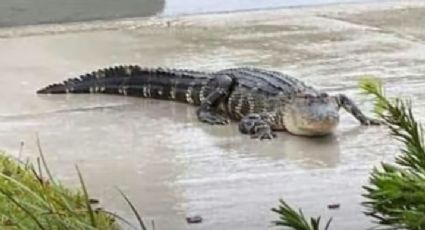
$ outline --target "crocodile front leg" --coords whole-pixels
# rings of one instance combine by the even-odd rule
[[[363,125],[378,125],[382,124],[382,121],[378,120],[379,119],[370,118],[363,114],[356,104],[349,98],[345,95],[344,94],[340,94],[335,97],[339,106],[344,108],[345,110],[351,114]]]
[[[217,108],[219,104],[223,102],[228,96],[233,83],[233,79],[226,75],[218,75],[210,80],[205,87],[212,89],[201,103],[199,108],[196,113],[199,121],[214,125],[223,125],[228,123],[228,120],[217,112]]]
[[[262,140],[265,139],[272,139],[276,137],[272,130],[271,124],[269,123],[267,118],[266,115],[258,114],[250,114],[244,117],[243,117],[239,123],[239,130],[241,133],[250,135],[252,139],[253,138]]]

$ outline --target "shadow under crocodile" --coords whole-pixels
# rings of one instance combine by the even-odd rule
[[[304,168],[332,168],[337,166],[339,162],[341,139],[354,137],[362,133],[364,128],[360,125],[348,130],[338,128],[335,134],[322,137],[304,137],[291,135],[285,132],[278,132],[278,137],[272,141],[267,140],[261,141],[252,139],[248,136],[240,134],[237,127],[237,121],[225,126],[213,126],[198,122],[195,113],[196,107],[180,103],[148,99],[108,96],[110,95],[57,95],[51,96],[39,95],[39,98],[49,103],[59,103],[66,106],[60,109],[32,115],[18,115],[6,119],[30,119],[35,116],[45,116],[55,114],[89,114],[99,117],[112,113],[119,114],[121,121],[116,122],[127,122],[135,117],[142,123],[148,124],[160,120],[164,125],[153,130],[144,130],[153,134],[175,135],[173,139],[192,138],[201,138],[193,137],[193,133],[199,133],[199,131],[208,136],[208,140],[224,152],[242,158],[255,158],[268,159],[272,161],[283,160],[289,160]],[[170,134],[170,124],[179,132]],[[149,129],[148,125],[142,129]],[[128,114],[133,114],[131,119]]]

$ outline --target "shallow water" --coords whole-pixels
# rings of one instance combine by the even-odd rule
[[[168,16],[172,15],[191,14],[228,11],[247,10],[266,8],[288,7],[353,2],[367,2],[372,0],[292,0],[288,1],[272,0],[265,1],[243,0],[184,0],[122,0],[118,1],[112,0],[10,0],[2,0],[0,3],[0,27],[5,27],[40,24],[98,20],[103,20],[134,17],[144,17],[156,15]]]
[[[258,1],[254,0],[213,0],[215,1],[207,0],[184,0],[186,1],[178,0],[167,0],[164,9],[161,13],[161,15],[170,15],[193,14],[203,13],[220,12],[224,12],[245,10],[264,9],[270,8],[289,7],[294,7],[311,6],[329,4],[358,3],[363,2],[373,2],[373,0],[304,0],[288,0],[284,1],[278,0]]]
[[[342,113],[341,124],[333,137],[313,138],[296,137],[281,133],[276,140],[259,142],[238,134],[235,124],[221,127],[197,123],[193,107],[170,102],[101,95],[36,95],[35,90],[47,84],[102,67],[118,64],[136,63],[147,66],[163,66],[210,70],[242,65],[251,65],[283,71],[297,76],[309,83],[332,93],[344,93],[356,100],[365,112],[370,113],[372,105],[370,98],[360,95],[356,85],[361,75],[374,74],[383,79],[390,94],[409,96],[413,99],[418,117],[423,117],[425,55],[421,27],[416,20],[404,20],[401,24],[394,15],[406,14],[412,17],[423,15],[424,9],[411,4],[409,10],[400,10],[394,4],[381,6],[330,8],[319,10],[289,10],[214,16],[190,17],[171,23],[172,27],[149,27],[108,31],[81,32],[0,38],[0,65],[2,72],[0,98],[0,146],[12,154],[18,155],[20,142],[25,142],[23,157],[36,157],[35,139],[38,133],[46,156],[54,174],[69,184],[77,183],[74,165],[78,164],[83,171],[91,192],[106,206],[127,216],[132,214],[114,187],[120,187],[137,206],[146,220],[155,220],[156,229],[266,229],[275,217],[269,209],[277,205],[277,200],[283,196],[292,204],[303,208],[306,214],[334,216],[333,229],[364,229],[371,225],[361,213],[361,185],[366,182],[369,170],[381,160],[391,161],[397,148],[383,127],[362,127],[346,113]],[[204,223],[188,226],[183,217],[193,214],[204,216]],[[329,203],[340,203],[342,208],[336,210],[326,210]],[[224,21],[226,25],[215,25]]]

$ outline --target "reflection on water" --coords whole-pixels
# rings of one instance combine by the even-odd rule
[[[285,160],[289,160],[304,168],[331,168],[336,166],[339,162],[340,148],[338,138],[334,135],[324,137],[310,138],[295,136],[285,133],[278,133],[278,138],[274,141],[268,142],[266,141],[252,140],[247,136],[241,136],[237,128],[237,124],[234,122],[230,128],[203,127],[203,130],[214,137],[222,139],[217,144],[223,151],[239,155],[241,158],[250,157],[261,158],[272,161]]]

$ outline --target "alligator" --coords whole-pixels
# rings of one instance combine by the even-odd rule
[[[175,101],[191,104],[197,106],[196,114],[199,121],[214,125],[223,125],[228,124],[230,120],[239,121],[239,131],[254,138],[263,139],[271,139],[276,137],[275,131],[286,131],[293,135],[310,136],[320,136],[327,135],[333,132],[339,123],[339,111],[341,107],[351,114],[363,125],[380,125],[379,120],[365,116],[355,103],[350,98],[343,94],[332,95],[309,86],[297,78],[275,71],[251,67],[232,68],[208,72],[183,69],[145,68],[135,65],[127,65],[102,69],[66,80],[61,83],[52,84],[37,91],[38,94],[91,93],[113,94]]]

